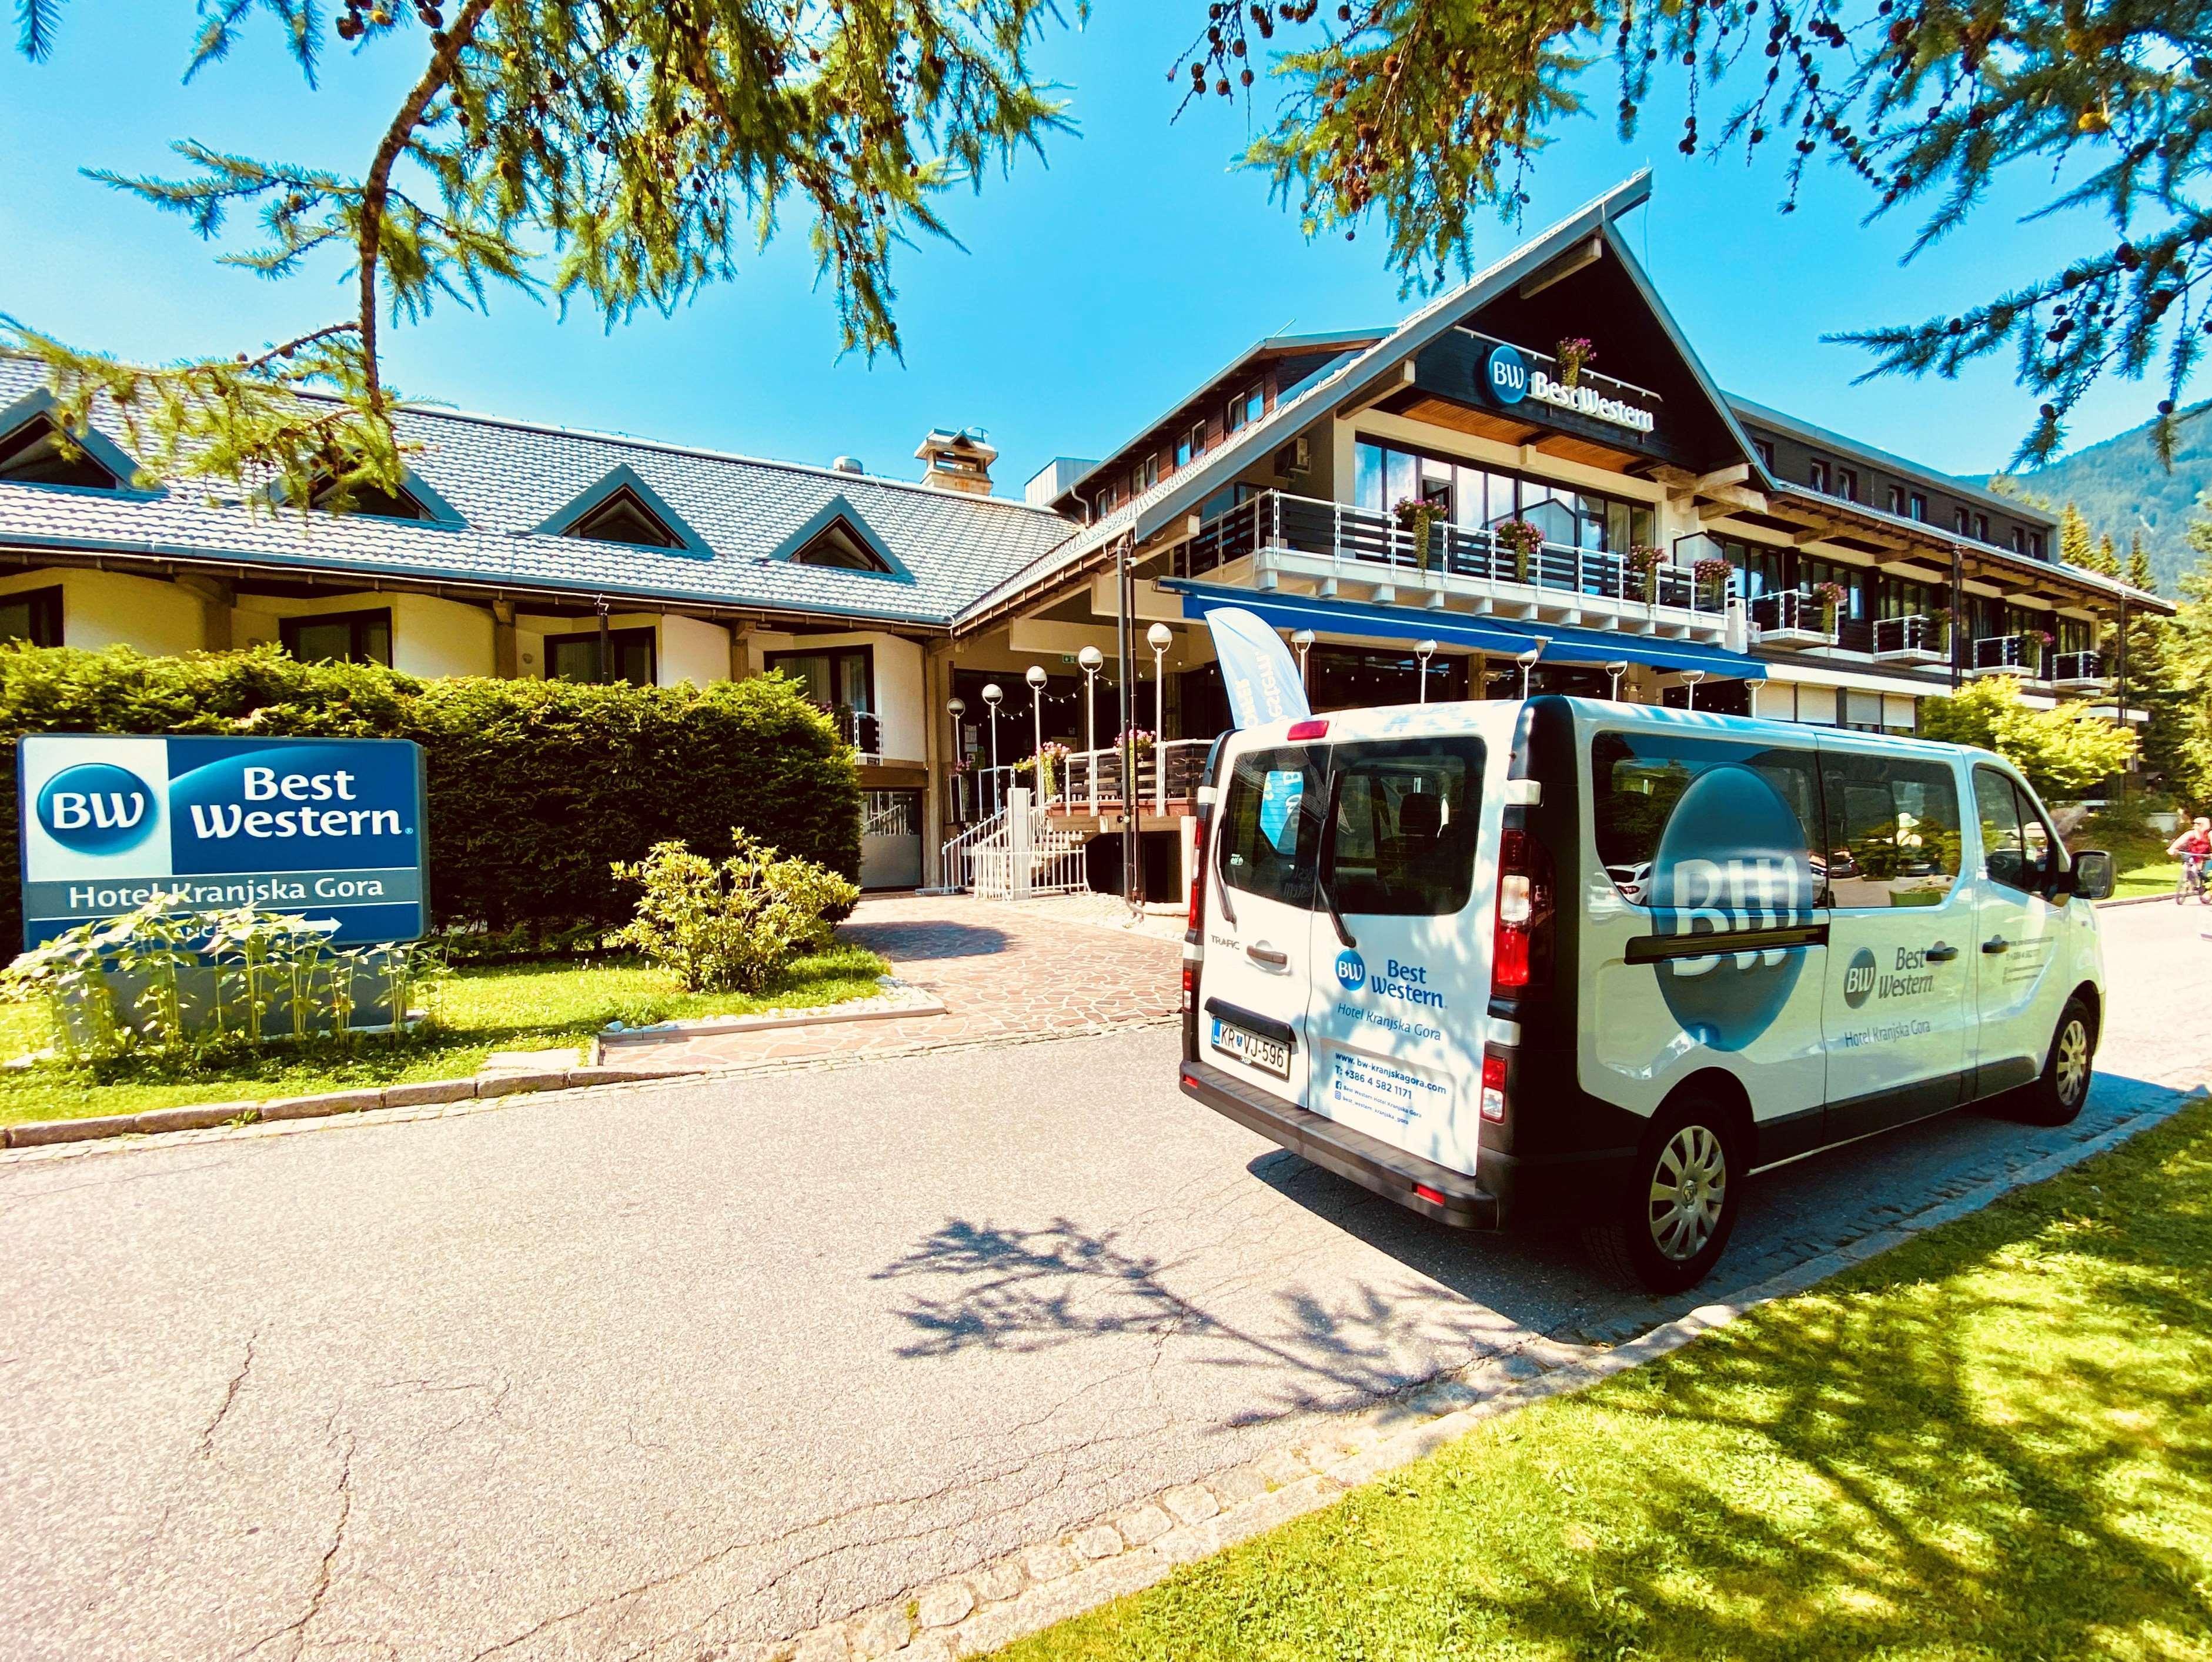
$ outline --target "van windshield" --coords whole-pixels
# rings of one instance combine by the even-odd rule
[[[1323,788],[1320,767],[1311,752],[1299,746],[1249,752],[1236,759],[1225,794],[1219,831],[1223,880],[1240,892],[1307,909],[1313,907]]]
[[[1362,915],[1438,916],[1456,914],[1467,905],[1472,886],[1483,747],[1472,737],[1339,746],[1333,757],[1334,816],[1327,841],[1325,882],[1340,912]]]

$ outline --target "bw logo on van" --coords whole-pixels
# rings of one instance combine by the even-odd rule
[[[1875,989],[1878,970],[1876,959],[1870,950],[1862,947],[1853,956],[1845,971],[1844,995],[1847,1006],[1855,1009],[1863,1006]]]
[[[1357,951],[1347,949],[1339,953],[1334,965],[1335,975],[1341,987],[1347,991],[1357,991],[1365,982],[1367,972],[1364,959]]]
[[[18,745],[25,946],[35,946],[77,922],[116,916],[156,899],[181,911],[254,907],[334,922],[340,944],[418,939],[425,925],[423,782],[420,749],[407,740],[31,734]]]

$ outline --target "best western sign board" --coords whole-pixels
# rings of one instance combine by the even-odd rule
[[[416,940],[426,931],[427,904],[424,774],[418,746],[398,740],[40,735],[26,736],[18,745],[25,943],[33,947],[78,922],[118,915],[161,893],[179,910],[251,907],[337,922],[339,945]]]

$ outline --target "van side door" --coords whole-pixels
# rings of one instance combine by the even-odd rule
[[[2054,970],[2067,898],[2056,892],[2065,857],[2059,840],[2026,788],[1998,768],[1977,763],[1972,770],[1980,842],[1981,877],[1976,917],[1978,941],[1976,982],[1978,1013],[1975,1095],[1984,1096],[2029,1082],[2041,1069],[2045,1048],[2053,1036],[2063,989]]]
[[[1489,936],[1474,875],[1483,806],[1484,743],[1476,736],[1452,735],[1337,744],[1333,749],[1313,937],[1311,1110],[1400,1148],[1471,1176],[1476,1171],[1481,1050],[1490,987]]]
[[[1821,739],[1829,893],[1829,967],[1822,1021],[1828,1047],[1826,1141],[1838,1141],[1952,1108],[1961,1100],[1971,1056],[1977,898],[1972,885],[1961,881],[1963,837],[1958,773],[1948,758],[1855,748],[1848,739]]]
[[[1263,746],[1231,754],[1222,782],[1212,854],[1216,880],[1210,884],[1198,1026],[1200,1054],[1243,1081],[1301,1106],[1307,1105],[1310,1053],[1304,1030],[1313,971],[1310,937],[1325,783],[1325,755],[1307,746]]]

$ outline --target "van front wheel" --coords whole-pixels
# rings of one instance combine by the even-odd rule
[[[2095,1020],[2085,1001],[2077,995],[2070,1000],[2061,1014],[2042,1076],[2027,1089],[2021,1117],[2039,1125],[2063,1125],[2077,1118],[2089,1092],[2096,1041]]]
[[[1671,1105],[1656,1118],[1640,1146],[1635,1165],[1611,1215],[1588,1232],[1594,1254],[1607,1269],[1657,1294],[1680,1292],[1704,1279],[1725,1250],[1738,1213],[1744,1166],[1732,1118],[1708,1099],[1693,1098]]]

